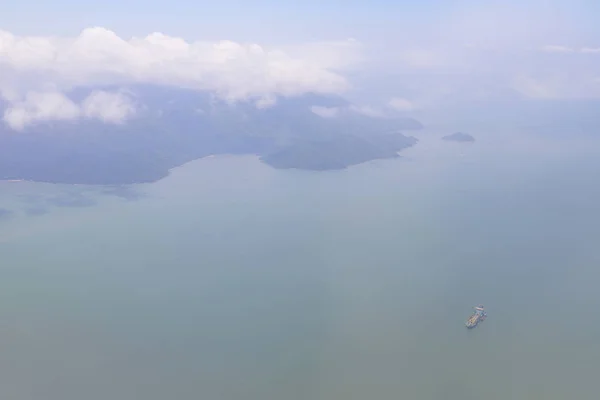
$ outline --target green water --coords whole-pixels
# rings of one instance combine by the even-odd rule
[[[400,160],[373,162],[343,171],[320,173],[272,170],[252,157],[217,157],[200,160],[175,170],[169,179],[131,189],[142,198],[126,200],[95,188],[22,183],[0,183],[0,207],[14,211],[0,221],[0,395],[10,400],[191,399],[297,400],[410,399],[597,399],[595,379],[600,369],[599,265],[600,213],[600,146],[588,139],[566,144],[537,137],[483,138],[471,146],[446,143],[427,135]],[[467,330],[463,325],[475,304],[484,303],[490,317],[475,330]]]

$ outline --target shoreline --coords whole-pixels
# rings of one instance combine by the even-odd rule
[[[360,162],[347,164],[342,167],[330,168],[316,168],[292,166],[279,166],[264,159],[265,155],[257,154],[242,154],[228,153],[210,154],[187,161],[183,162],[179,165],[175,165],[152,178],[137,180],[139,181],[101,183],[97,182],[66,182],[58,180],[15,179],[8,179],[0,180],[0,182],[13,183],[23,182],[38,183],[57,185],[106,187],[139,185],[156,183],[169,176],[173,170],[180,168],[189,163],[205,159],[224,156],[250,156],[254,156],[262,163],[274,169],[279,170],[292,169],[313,172],[323,172],[335,170],[345,169],[349,167],[383,159],[393,159],[402,157],[401,153],[409,149],[414,147],[418,144],[419,140],[413,137],[415,142],[396,150],[394,156],[375,157],[369,159],[361,160]]]

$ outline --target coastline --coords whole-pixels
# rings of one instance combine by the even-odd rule
[[[10,179],[0,180],[0,182],[12,183],[25,182],[75,186],[79,185],[94,186],[101,187],[138,185],[155,183],[169,176],[172,171],[194,161],[220,156],[235,155],[243,155],[232,153],[220,153],[218,154],[210,154],[189,160],[173,166],[158,173],[153,176],[142,179],[122,181],[117,179],[113,180],[107,179],[102,182],[95,180],[71,182],[58,179]],[[413,137],[415,141],[396,150],[393,155],[389,155],[373,157],[368,157],[357,162],[344,163],[343,167],[339,166],[320,168],[316,168],[308,166],[304,167],[296,165],[292,166],[283,165],[279,165],[275,162],[270,162],[265,159],[268,155],[254,153],[253,155],[257,157],[261,163],[265,164],[271,168],[280,170],[287,169],[292,169],[316,172],[324,172],[332,170],[336,170],[345,169],[352,166],[383,159],[393,159],[401,157],[401,152],[418,145],[418,139]]]

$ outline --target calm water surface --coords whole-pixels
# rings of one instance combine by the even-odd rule
[[[272,170],[252,157],[217,157],[200,160],[174,170],[170,177],[157,183],[119,190],[29,183],[0,183],[0,225],[0,395],[10,400],[201,399],[285,400],[422,399],[598,399],[596,380],[600,370],[599,268],[600,212],[600,146],[588,138],[568,143],[531,136],[484,136],[473,145],[447,144],[431,133],[399,160],[372,162],[343,171],[320,173]],[[463,326],[473,304],[484,303],[490,316],[479,328],[469,331]]]

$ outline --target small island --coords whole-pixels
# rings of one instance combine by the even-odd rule
[[[382,135],[372,134],[372,138],[367,139],[359,136],[346,135],[333,138],[328,140],[299,142],[295,144],[262,156],[260,160],[277,169],[298,169],[320,171],[342,169],[372,160],[397,158],[400,151],[418,143],[416,138],[398,133],[396,134]]]
[[[472,136],[468,134],[461,132],[456,132],[456,133],[442,137],[442,139],[447,141],[462,142],[474,142],[475,138]]]

